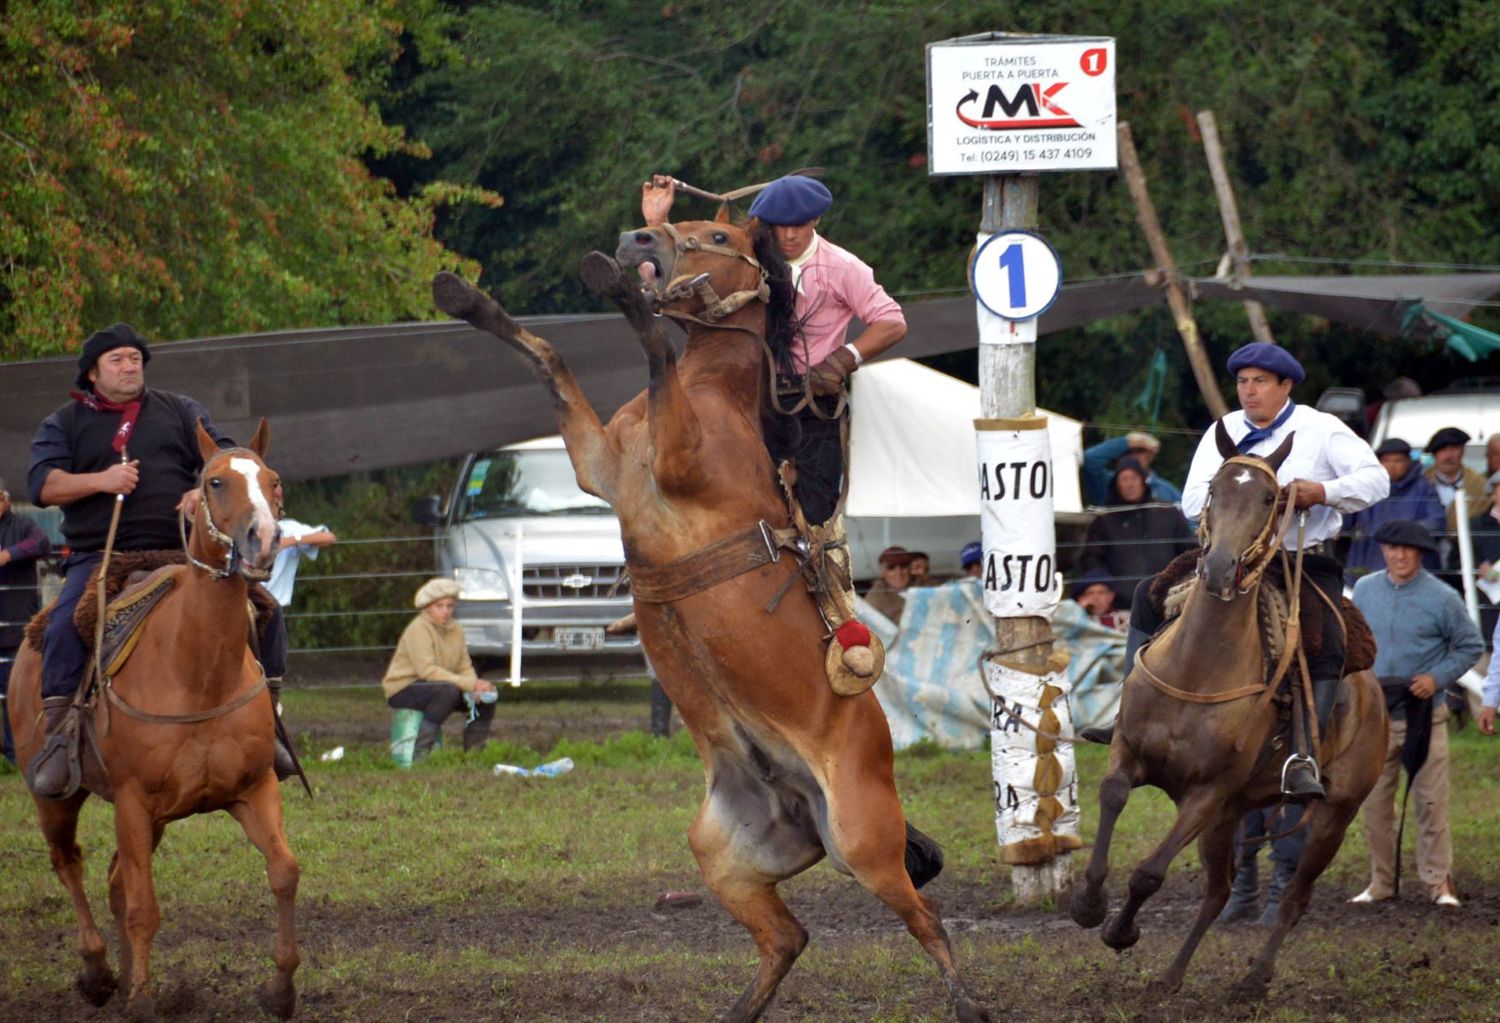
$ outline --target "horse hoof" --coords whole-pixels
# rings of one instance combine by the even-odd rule
[[[1140,936],[1139,928],[1133,921],[1126,925],[1116,914],[1105,928],[1102,935],[1102,939],[1107,946],[1117,950],[1125,950],[1136,944]]]
[[[974,1004],[971,1000],[965,998],[955,1002],[955,1013],[958,1023],[992,1023],[991,1016],[983,1009]]]
[[[81,971],[76,979],[76,988],[79,993],[88,1003],[97,1008],[106,1004],[117,990],[117,981],[107,966],[101,965],[97,967],[88,967]]]
[[[478,293],[476,289],[461,277],[448,271],[441,271],[433,279],[432,290],[435,303],[444,312],[458,319],[463,319],[467,313],[473,310],[477,304]]]
[[[264,1012],[281,1019],[289,1019],[294,1015],[296,1006],[296,994],[294,985],[290,980],[282,982],[277,978],[273,978],[261,987],[257,994],[257,1001]]]
[[[593,251],[583,257],[579,264],[579,275],[585,285],[592,294],[602,297],[613,295],[620,291],[625,275],[619,263],[614,259],[601,252]]]
[[[1231,990],[1229,1001],[1231,1005],[1257,1004],[1266,1000],[1269,989],[1269,978],[1252,973],[1235,984]]]
[[[128,1000],[125,1013],[127,1023],[150,1023],[157,1019],[155,1001],[151,995],[140,995]]]
[[[1071,908],[1071,916],[1075,923],[1084,929],[1091,929],[1102,924],[1108,914],[1108,901],[1101,890],[1079,889],[1074,895]]]
[[[1162,1001],[1177,993],[1181,986],[1181,979],[1173,980],[1169,978],[1158,978],[1148,983],[1145,989],[1145,997],[1152,1002]]]

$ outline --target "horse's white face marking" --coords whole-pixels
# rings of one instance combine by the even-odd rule
[[[1247,469],[1242,469],[1239,475],[1234,478],[1234,482],[1238,485],[1243,485],[1252,481],[1252,476]]]
[[[249,497],[257,512],[258,520],[262,515],[274,521],[268,501],[260,485],[259,478],[260,467],[254,460],[241,457],[231,457],[229,466],[246,478]]]

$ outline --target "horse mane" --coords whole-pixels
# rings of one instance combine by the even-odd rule
[[[760,222],[751,232],[754,252],[763,269],[770,292],[767,308],[765,339],[778,373],[790,376],[794,371],[792,356],[802,338],[802,324],[795,315],[796,293],[792,283],[791,269],[781,253],[770,226]],[[760,415],[762,432],[774,465],[793,456],[800,442],[802,432],[796,417],[778,414],[769,389],[762,396]]]
[[[802,336],[802,325],[795,315],[796,293],[792,283],[791,269],[777,245],[773,231],[769,225],[761,223],[752,231],[753,252],[763,268],[770,291],[770,298],[767,304],[766,335],[765,340],[774,358],[777,371],[789,375],[793,370],[792,355]]]

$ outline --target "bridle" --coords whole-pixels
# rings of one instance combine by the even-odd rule
[[[769,302],[770,290],[765,269],[755,257],[730,246],[704,242],[694,237],[684,236],[671,222],[659,225],[672,240],[676,256],[698,251],[727,256],[745,261],[757,270],[760,280],[758,289],[737,291],[721,299],[713,287],[706,272],[689,277],[685,274],[675,277],[660,291],[653,289],[651,297],[655,313],[688,320],[706,326],[740,330],[754,334],[752,329],[719,322],[753,301]],[[704,307],[702,316],[666,308],[669,303],[695,297],[702,301]]]
[[[1237,464],[1254,469],[1267,475],[1276,487],[1279,499],[1273,503],[1270,514],[1252,542],[1236,558],[1236,589],[1240,595],[1247,594],[1256,586],[1280,550],[1296,511],[1289,487],[1283,487],[1278,482],[1275,469],[1264,459],[1248,455],[1237,455],[1223,462],[1224,467]],[[1210,515],[1212,503],[1212,489],[1210,498],[1201,515],[1197,533],[1200,547],[1200,556],[1196,573],[1202,579],[1211,534]],[[1278,527],[1278,511],[1283,505],[1285,509]]]
[[[234,539],[219,529],[214,521],[206,485],[207,469],[207,465],[200,475],[199,504],[202,509],[206,536],[226,550],[224,567],[216,568],[199,560],[192,555],[186,530],[186,510],[179,511],[179,532],[184,552],[189,563],[209,574],[214,581],[221,581],[237,573],[253,581],[262,582],[268,580],[271,574],[269,570],[250,567],[245,563]],[[237,453],[254,454],[248,450],[235,448],[225,452],[218,457],[230,456]],[[282,512],[279,507],[273,510],[273,515],[279,520]]]

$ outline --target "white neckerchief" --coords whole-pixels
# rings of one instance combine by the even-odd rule
[[[788,264],[791,270],[794,289],[802,295],[801,279],[804,266],[817,252],[819,245],[819,235],[814,231],[812,238],[806,250],[799,256],[794,259],[788,260]]]

